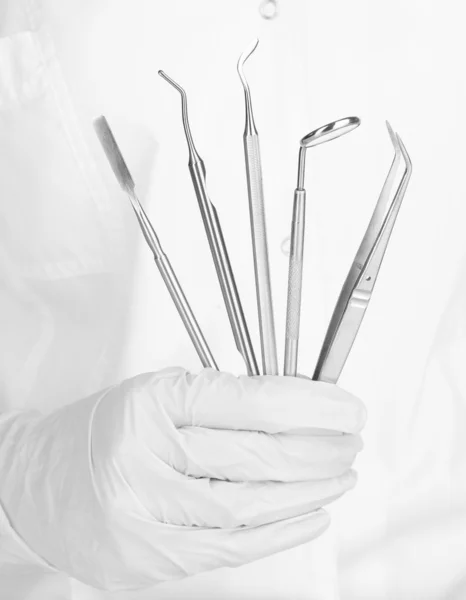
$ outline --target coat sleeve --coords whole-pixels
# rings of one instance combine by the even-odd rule
[[[10,458],[6,449],[14,440],[13,429],[18,426],[20,421],[24,422],[33,416],[12,411],[0,415],[0,554],[0,598],[7,598],[11,600],[22,600],[30,594],[39,590],[50,591],[63,583],[63,576],[51,565],[30,548],[23,538],[16,532],[10,521],[6,508],[2,499],[2,493],[6,488],[5,475],[8,470],[7,465]]]
[[[46,574],[58,573],[80,579],[83,572],[87,574],[87,583],[96,587],[104,587],[105,578],[100,571],[99,565],[108,570],[108,564],[118,564],[118,559],[113,554],[114,548],[105,508],[100,503],[94,486],[92,460],[90,452],[91,440],[90,431],[95,409],[108,390],[105,390],[45,415],[35,411],[7,412],[0,415],[0,570],[13,571],[22,566]]]

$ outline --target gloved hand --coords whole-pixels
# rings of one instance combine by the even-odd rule
[[[175,367],[156,373],[143,374],[46,416],[17,415],[0,422],[0,500],[14,529],[32,550],[56,568],[92,586],[109,590],[135,589],[225,566],[234,567],[307,542],[321,534],[329,524],[329,516],[321,508],[355,486],[356,477],[350,467],[362,444],[358,434],[365,422],[365,409],[359,400],[333,385],[296,378],[278,377],[238,377],[208,369],[195,376]]]

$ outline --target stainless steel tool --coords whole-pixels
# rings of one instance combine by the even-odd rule
[[[369,303],[394,224],[412,174],[412,163],[403,142],[387,123],[389,134],[395,150],[395,156],[370,222],[343,286],[326,334],[314,374],[313,379],[333,383],[337,382],[350,352]],[[395,182],[401,158],[403,158],[405,165],[404,171],[393,200],[389,203],[390,196]]]
[[[261,344],[263,374],[278,375],[278,365],[273,307],[267,237],[262,171],[259,138],[254,120],[250,90],[243,71],[244,64],[257,47],[259,40],[255,39],[242,54],[239,59],[237,67],[238,73],[244,88],[246,117],[243,138],[247,178],[251,229],[258,313]]]
[[[180,93],[182,102],[182,118],[189,151],[189,169],[199,205],[216,270],[237,348],[244,360],[249,375],[258,375],[259,371],[241,303],[216,209],[208,196],[206,185],[206,172],[204,164],[195,147],[189,126],[187,106],[187,97],[184,89],[161,70],[158,74],[169,83]]]
[[[146,241],[153,253],[155,262],[197,352],[204,367],[218,368],[207,343],[203,335],[168,259],[162,248],[160,242],[150,221],[142,207],[135,191],[135,184],[105,117],[101,116],[94,121],[94,128],[113,171],[121,187],[128,195]]]
[[[360,124],[360,120],[356,117],[348,117],[328,124],[313,131],[300,140],[297,186],[294,193],[293,213],[291,231],[287,310],[285,344],[284,376],[297,376],[297,366],[300,324],[302,281],[303,259],[305,227],[306,192],[304,186],[306,149],[313,147],[337,138],[357,128]]]

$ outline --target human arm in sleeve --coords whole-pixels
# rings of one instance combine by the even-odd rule
[[[33,412],[0,415],[0,502],[13,530],[38,557],[53,568],[97,588],[109,590],[139,589],[224,566],[235,567],[309,541],[323,533],[330,521],[322,507],[352,488],[357,480],[351,466],[362,445],[359,433],[365,422],[365,409],[359,400],[333,385],[296,378],[274,377],[237,377],[207,369],[196,375],[175,367],[156,373],[145,373],[44,416]]]

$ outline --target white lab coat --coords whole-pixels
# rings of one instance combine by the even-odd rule
[[[282,339],[286,298],[287,257],[283,249],[289,229],[299,139],[310,130],[338,117],[360,115],[364,125],[349,137],[309,152],[307,179],[309,198],[300,370],[310,375],[338,291],[368,220],[391,160],[391,147],[382,121],[388,117],[404,139],[416,169],[368,313],[339,384],[365,399],[369,413],[365,450],[356,465],[361,477],[357,489],[332,507],[332,528],[316,542],[237,569],[211,572],[137,593],[103,593],[51,570],[18,539],[0,508],[0,600],[141,600],[196,598],[326,600],[458,600],[466,597],[466,463],[465,285],[463,220],[465,123],[459,118],[466,101],[460,4],[450,1],[381,2],[332,0],[319,5],[301,0],[282,1],[277,20],[261,20],[257,1],[119,0],[109,1],[0,0],[0,8],[0,378],[0,410],[53,410],[131,375],[176,364],[195,370],[201,366],[151,259],[126,199],[118,190],[93,133],[91,119],[106,114],[136,180],[138,190],[220,367],[238,373],[245,370],[234,346],[188,174],[178,95],[155,74],[160,67],[187,88],[193,135],[206,164],[210,194],[217,206],[255,344],[259,349],[242,148],[243,98],[235,67],[240,52],[254,36],[260,37],[260,48],[248,67],[262,149],[278,339]]]

